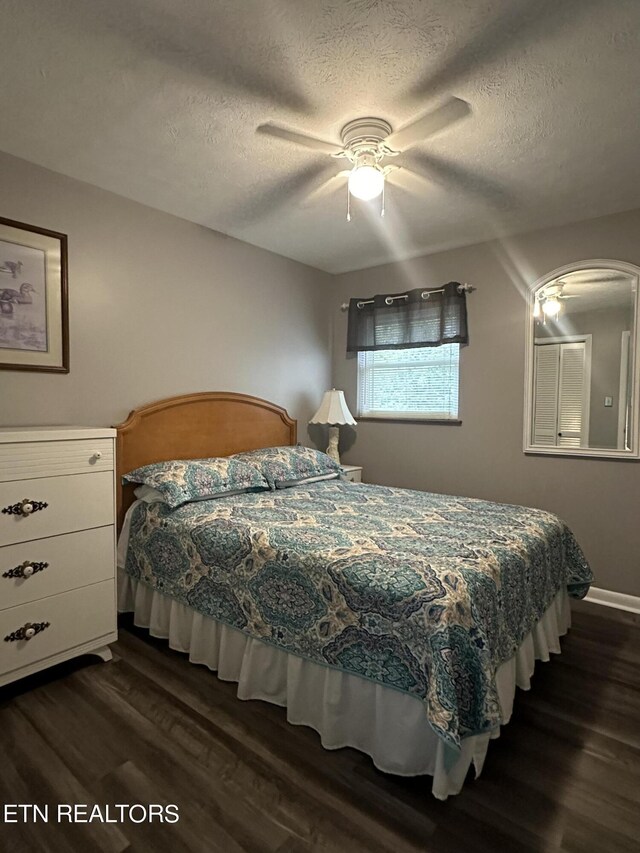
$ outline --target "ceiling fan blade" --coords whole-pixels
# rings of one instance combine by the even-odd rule
[[[244,203],[227,214],[227,221],[231,228],[230,232],[235,236],[240,236],[245,228],[251,227],[266,219],[280,209],[288,205],[294,209],[307,196],[308,188],[316,185],[318,181],[327,171],[330,166],[329,160],[319,163],[313,163],[296,173],[291,175],[284,180],[280,178],[271,181],[262,192],[255,193]]]
[[[469,196],[496,210],[513,210],[517,205],[517,201],[510,192],[497,182],[442,158],[420,152],[416,152],[408,156],[410,163],[416,167],[415,171],[431,183]]]
[[[350,174],[350,170],[344,170],[334,175],[308,194],[305,200],[305,204],[314,202],[318,200],[329,196],[342,186],[344,186],[343,182]]]
[[[341,147],[309,135],[291,130],[271,123],[267,123],[258,126],[256,132],[265,135],[284,140],[310,149],[316,151],[332,155],[339,155],[344,151]]]
[[[137,56],[145,56],[181,74],[196,75],[196,83],[190,81],[193,91],[206,98],[219,93],[259,101],[273,108],[274,104],[307,115],[312,106],[301,74],[297,74],[290,55],[290,47],[274,17],[274,3],[261,2],[245,3],[247,7],[252,6],[251,25],[239,28],[242,21],[235,3],[191,3],[188,16],[179,4],[154,0],[111,0],[107,3],[95,3],[90,20],[83,20],[82,26],[100,34],[115,35],[131,45]],[[244,49],[238,50],[237,43],[241,36]],[[77,1],[69,6],[82,6]],[[264,38],[269,31],[273,37]]]
[[[561,4],[555,0],[512,0],[511,4],[494,4],[501,10],[469,35],[461,32],[455,48],[451,53],[447,52],[440,61],[436,60],[406,94],[414,99],[437,96],[467,83],[491,65],[498,66],[508,56],[523,54],[539,45],[546,43],[553,37],[558,38],[564,33],[577,28],[582,20],[588,17],[595,7],[601,4],[601,0],[565,0]]]
[[[394,150],[402,151],[439,132],[448,128],[458,121],[471,114],[471,106],[465,101],[456,97],[452,97],[434,110],[397,131],[390,134],[384,141],[385,145]]]
[[[395,164],[387,167],[386,178],[389,183],[393,185],[398,186],[411,193],[419,193],[421,189],[432,183],[428,178],[406,167]]]

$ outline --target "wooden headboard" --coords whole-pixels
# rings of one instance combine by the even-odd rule
[[[125,512],[134,500],[133,485],[122,485],[121,479],[124,474],[140,466],[154,462],[176,459],[190,459],[223,456],[264,447],[294,445],[297,439],[297,422],[281,407],[256,397],[230,392],[203,392],[164,399],[133,410],[123,424],[117,425],[116,458],[118,529],[122,526]]]

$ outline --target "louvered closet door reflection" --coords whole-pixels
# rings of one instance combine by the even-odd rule
[[[559,355],[560,345],[535,345],[535,384],[534,407],[534,444],[555,446],[558,432],[558,390],[560,357]]]
[[[559,368],[558,413],[558,446],[579,447],[586,444],[586,438],[583,434],[586,419],[585,406],[586,389],[585,364],[585,342],[577,342],[558,345],[560,349]]]

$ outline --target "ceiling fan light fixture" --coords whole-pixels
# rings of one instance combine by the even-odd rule
[[[405,179],[428,181],[426,177],[404,166],[390,166],[387,161],[435,134],[441,132],[471,113],[470,104],[456,97],[449,97],[434,109],[422,115],[395,132],[389,122],[378,117],[368,116],[353,119],[343,126],[340,134],[342,146],[297,130],[270,122],[260,125],[256,130],[261,134],[337,158],[345,158],[351,165],[351,171],[343,171],[331,177],[309,194],[308,198],[318,199],[331,192],[336,185],[334,179],[348,177],[347,190],[347,221],[351,220],[351,197],[367,201],[380,197],[380,217],[385,215],[385,188],[387,178],[393,183],[404,185]]]
[[[551,319],[557,319],[561,310],[561,302],[557,297],[551,296],[542,302],[542,310],[545,316]]]
[[[377,197],[382,193],[384,186],[384,172],[380,166],[366,164],[364,165],[355,165],[349,175],[348,184],[349,193],[358,199],[366,201],[371,200]]]

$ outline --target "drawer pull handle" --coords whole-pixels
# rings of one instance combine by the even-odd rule
[[[23,499],[22,501],[6,507],[2,509],[2,514],[27,516],[33,513],[48,507],[48,503],[27,499]]]
[[[2,575],[3,578],[28,578],[40,571],[42,571],[49,566],[48,562],[39,562],[25,561],[24,563],[6,571]]]
[[[4,637],[4,642],[14,642],[23,640],[27,641],[50,626],[50,622],[40,622],[38,623],[28,623]]]

